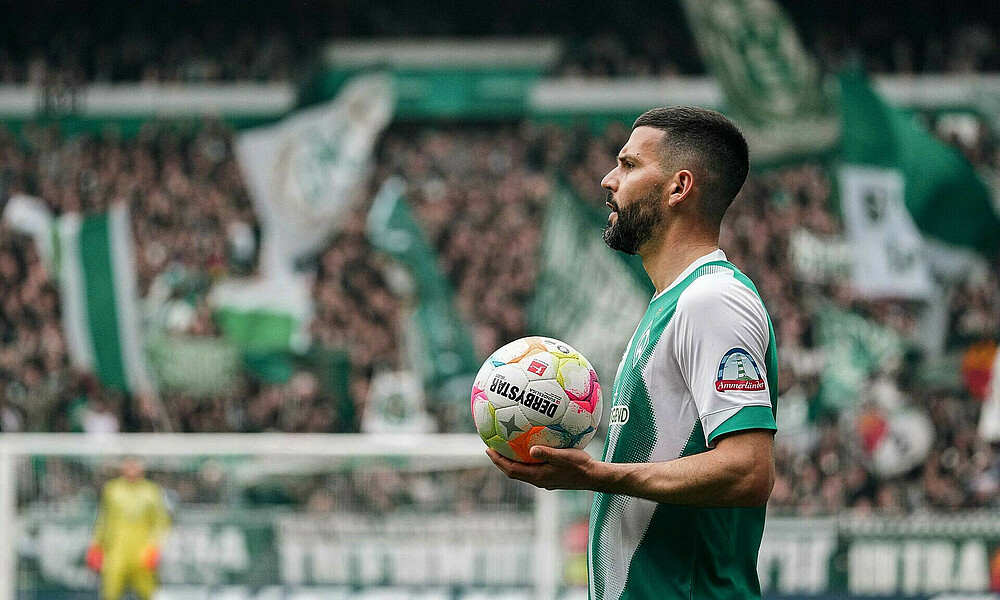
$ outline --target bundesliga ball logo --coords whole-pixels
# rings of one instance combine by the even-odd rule
[[[552,338],[526,337],[507,344],[496,351],[486,360],[476,377],[472,390],[471,407],[477,430],[487,445],[509,459],[522,462],[539,462],[529,456],[529,449],[535,445],[563,448],[583,448],[595,434],[601,416],[602,393],[596,372],[584,356],[570,346]]]

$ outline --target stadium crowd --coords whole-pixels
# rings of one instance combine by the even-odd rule
[[[289,81],[295,74],[293,65],[305,65],[305,58],[318,47],[321,34],[328,37],[342,20],[333,5],[317,20],[307,5],[297,4],[294,10],[284,10],[278,4],[255,6],[221,3],[211,6],[199,6],[189,3],[151,2],[145,11],[135,11],[126,3],[89,2],[73,3],[56,1],[37,4],[10,3],[4,8],[7,16],[0,28],[0,84],[18,83],[69,88],[89,83],[135,82],[160,83],[231,81]],[[320,23],[328,23],[326,30],[317,29]]]
[[[864,27],[826,22],[814,15],[802,23],[812,35],[805,36],[807,49],[825,71],[834,72],[852,62],[862,62],[869,72],[886,74],[949,73],[979,73],[1000,71],[1000,45],[997,41],[996,29],[982,23],[956,25],[918,40],[901,32],[894,34],[893,16],[879,13],[864,21]],[[630,35],[615,30],[580,38],[569,39],[557,73],[566,77],[637,77],[704,74],[704,68],[697,56],[691,52],[694,42],[683,33],[675,37],[666,38],[658,34]]]
[[[818,284],[801,278],[789,256],[792,234],[804,228],[819,236],[843,233],[832,207],[830,175],[823,166],[806,164],[752,176],[724,224],[722,247],[757,283],[773,318],[782,358],[779,405],[802,406],[810,416],[791,432],[778,433],[778,477],[771,503],[773,509],[820,515],[840,510],[899,512],[994,505],[1000,497],[1000,451],[976,439],[978,402],[964,387],[930,388],[891,364],[874,373],[860,395],[860,406],[886,391],[927,415],[935,432],[933,447],[920,465],[900,475],[881,476],[868,457],[857,415],[829,410],[818,401],[824,350],[814,320],[822,297],[910,337],[918,308],[901,302],[867,302],[854,296],[845,280],[835,278]],[[284,383],[244,374],[233,389],[205,399],[166,390],[157,397],[128,397],[71,368],[60,322],[60,298],[54,280],[30,238],[3,228],[0,238],[0,431],[78,431],[295,432],[358,431],[372,377],[379,369],[402,367],[401,295],[387,274],[386,261],[365,240],[366,200],[345,219],[345,226],[318,257],[314,296],[317,314],[310,328],[315,346],[346,349],[350,357],[350,409],[320,382],[320,373],[300,365]],[[597,136],[586,129],[523,122],[515,124],[437,127],[401,126],[389,130],[379,146],[371,191],[392,174],[406,176],[414,209],[455,289],[457,309],[472,326],[479,355],[526,334],[526,304],[533,294],[541,225],[554,173],[563,172],[581,197],[603,208],[604,195],[598,184],[629,132],[625,126],[613,125]],[[132,213],[140,293],[185,300],[193,309],[190,317],[172,325],[186,335],[219,336],[204,294],[221,275],[253,271],[245,237],[257,227],[232,147],[232,133],[218,122],[187,131],[152,123],[131,140],[108,131],[99,136],[62,137],[55,128],[29,129],[21,138],[0,133],[0,200],[22,193],[36,194],[54,211],[101,211],[114,201],[127,201]],[[964,283],[950,300],[949,346],[955,350],[1000,336],[1000,284],[995,271]],[[957,137],[940,128],[942,137],[956,144],[982,168],[998,169],[1000,157],[989,134]],[[302,502],[323,506],[332,484],[328,480],[303,493]],[[441,414],[441,428],[463,428]],[[507,248],[504,252],[477,252],[483,245]]]
[[[7,17],[0,25],[0,84],[23,83],[66,89],[87,83],[144,82],[290,81],[302,75],[327,40],[435,36],[551,36],[563,40],[565,50],[553,74],[572,77],[651,76],[705,73],[688,30],[671,26],[671,35],[649,30],[648,22],[674,23],[685,19],[679,2],[651,5],[630,0],[609,14],[600,4],[507,2],[455,6],[453,2],[414,5],[391,0],[375,6],[363,2],[309,3],[281,1],[251,6],[242,3],[152,2],[144,12],[131,11],[126,3],[49,1],[5,6]],[[870,72],[917,73],[1000,72],[1000,48],[994,7],[964,0],[943,5],[928,1],[875,7],[859,0],[843,2],[782,3],[813,54],[827,70],[839,68],[847,60],[862,59]]]

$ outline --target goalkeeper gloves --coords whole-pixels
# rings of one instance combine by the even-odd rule
[[[158,547],[152,544],[148,544],[141,552],[140,557],[141,564],[147,569],[152,570],[156,570],[159,565],[161,557],[160,552]]]
[[[91,544],[87,550],[85,556],[85,565],[91,570],[100,574],[103,561],[103,550],[98,544]]]

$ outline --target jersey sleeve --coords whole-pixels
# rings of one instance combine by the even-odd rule
[[[712,447],[719,436],[737,431],[755,429],[777,430],[768,388],[765,357],[770,337],[767,313],[755,292],[735,278],[729,269],[722,272],[700,276],[684,291],[679,299],[674,317],[676,321],[674,346],[680,371],[693,398],[708,447]]]

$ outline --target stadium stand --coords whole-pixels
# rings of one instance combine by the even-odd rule
[[[862,394],[902,394],[929,416],[936,432],[935,445],[923,466],[899,476],[882,477],[865,467],[863,434],[855,420],[824,411],[816,400],[823,349],[816,336],[816,307],[820,296],[832,297],[839,307],[857,311],[905,336],[913,335],[914,315],[906,302],[858,300],[844,281],[818,286],[800,280],[791,262],[791,237],[802,227],[817,235],[840,233],[841,225],[831,208],[831,180],[822,167],[806,164],[752,177],[725,223],[722,246],[755,279],[773,316],[782,356],[781,403],[800,398],[817,423],[805,436],[778,437],[779,476],[771,503],[775,509],[803,514],[830,514],[845,508],[899,512],[995,505],[1000,484],[1000,454],[975,438],[978,404],[967,391],[930,389],[902,369],[876,373]],[[619,125],[595,136],[585,130],[527,123],[439,127],[408,125],[391,128],[380,144],[371,189],[392,175],[405,174],[411,185],[415,210],[457,292],[458,309],[473,327],[479,353],[526,334],[525,308],[535,284],[534,259],[552,173],[564,172],[582,197],[602,205],[603,194],[596,184],[628,131]],[[151,124],[132,141],[109,135],[66,139],[55,129],[34,130],[23,145],[8,133],[2,139],[4,197],[33,191],[57,211],[76,206],[97,211],[116,198],[128,198],[132,211],[142,292],[167,278],[186,282],[174,289],[193,298],[194,316],[184,322],[184,333],[199,336],[219,335],[203,300],[210,281],[226,273],[252,269],[234,258],[235,232],[253,230],[256,224],[233,156],[231,131],[211,122],[197,133],[172,131],[170,126]],[[350,355],[350,410],[320,387],[315,373],[300,369],[283,384],[244,375],[232,392],[205,401],[164,391],[163,404],[170,430],[196,432],[284,431],[291,432],[357,431],[373,373],[397,365],[400,340],[399,299],[364,234],[364,203],[318,259],[319,269],[314,288],[317,311],[310,328],[318,345],[345,349]],[[5,230],[0,250],[2,415],[3,431],[149,431],[163,428],[159,407],[148,399],[129,400],[68,367],[56,289],[29,239]],[[1000,285],[994,272],[968,282],[951,299],[948,345],[956,350],[996,335],[1000,322]],[[996,167],[997,151],[984,129],[960,148],[981,167]],[[514,236],[521,252],[479,253],[470,250],[483,241],[499,246]],[[437,412],[439,431],[462,431],[464,425],[445,411]]]
[[[46,1],[40,4],[5,3],[8,17],[0,27],[0,63],[0,82],[73,87],[89,82],[147,82],[290,81],[302,76],[324,42],[334,39],[452,36],[556,35],[566,43],[555,73],[570,77],[687,75],[705,72],[685,28],[671,28],[671,35],[647,32],[645,22],[670,23],[684,19],[676,3],[647,4],[628,0],[612,12],[560,3],[537,4],[520,0],[455,6],[444,1],[416,7],[400,1],[382,2],[376,9],[364,2],[308,3],[281,1],[250,7],[229,0],[207,6],[197,2],[154,2],[140,15],[122,3]],[[862,60],[872,73],[978,73],[1000,71],[1000,54],[994,5],[966,1],[943,4],[931,1],[876,7],[854,0],[840,3],[833,9],[825,4],[782,3],[802,33],[809,49],[823,67],[834,71],[847,61]],[[18,25],[27,20],[33,23],[29,30]]]
[[[41,0],[0,3],[0,213],[18,196],[38,197],[52,213],[98,214],[123,203],[129,208],[142,309],[152,354],[182,351],[163,340],[207,344],[175,365],[217,352],[232,359],[208,392],[167,387],[124,393],[73,367],[65,328],[68,303],[44,247],[0,220],[0,432],[89,433],[58,438],[85,445],[110,433],[353,433],[377,431],[372,416],[386,396],[380,377],[406,375],[424,392],[429,425],[404,430],[473,434],[466,387],[420,386],[414,359],[416,287],[371,232],[371,210],[386,181],[406,180],[405,198],[454,294],[454,309],[470,332],[476,363],[502,344],[533,333],[532,311],[545,267],[546,216],[565,187],[578,202],[606,215],[600,182],[629,133],[627,115],[660,101],[725,106],[724,82],[704,67],[679,2],[551,3],[512,0],[490,3],[337,2],[152,0],[141,12],[121,2]],[[827,600],[892,593],[1000,590],[1000,445],[977,430],[1000,337],[1000,256],[982,257],[940,300],[942,352],[927,351],[923,329],[932,302],[865,298],[855,288],[836,165],[813,155],[754,170],[723,225],[721,247],[756,282],[773,320],[780,358],[777,470],[760,562],[765,598],[821,597]],[[266,454],[214,452],[213,439],[252,444],[257,436],[206,436],[204,453],[184,455],[188,436],[171,436],[169,452],[149,454],[148,471],[183,509],[164,600],[178,600],[202,584],[207,597],[231,583],[229,598],[263,598],[280,583],[289,598],[311,586],[348,584],[360,595],[386,584],[372,568],[363,582],[321,572],[336,544],[347,540],[361,565],[412,533],[451,557],[453,539],[495,550],[480,534],[481,504],[518,515],[527,530],[544,510],[532,488],[508,481],[464,451],[428,468],[406,452]],[[371,172],[327,243],[304,261],[314,310],[305,325],[311,345],[288,356],[239,357],[209,296],[220,281],[260,274],[267,219],[256,213],[237,147],[241,132],[332,97],[351,76],[378,68],[399,77],[396,117],[376,142]],[[1000,4],[968,1],[780,3],[828,82],[845,66],[862,65],[887,103],[906,108],[943,143],[960,151],[995,195],[1000,188]],[[0,510],[29,525],[16,550],[19,597],[74,598],[94,582],[80,577],[83,541],[89,534],[96,491],[112,475],[118,450],[5,454],[0,442],[0,482],[16,480],[15,500]],[[561,583],[584,595],[590,493],[559,493],[558,522],[548,533],[562,561]],[[209,539],[248,540],[251,562],[240,574],[203,555]],[[846,388],[828,377],[848,344],[871,347],[863,374]],[[915,458],[906,455],[909,434],[930,440]],[[518,554],[543,538],[518,532]],[[437,586],[435,566],[416,579]],[[614,370],[600,372],[607,399]],[[900,413],[930,431],[909,431]],[[51,548],[61,548],[60,560],[42,564]],[[633,94],[619,104],[619,84]],[[47,597],[53,580],[67,587]]]

